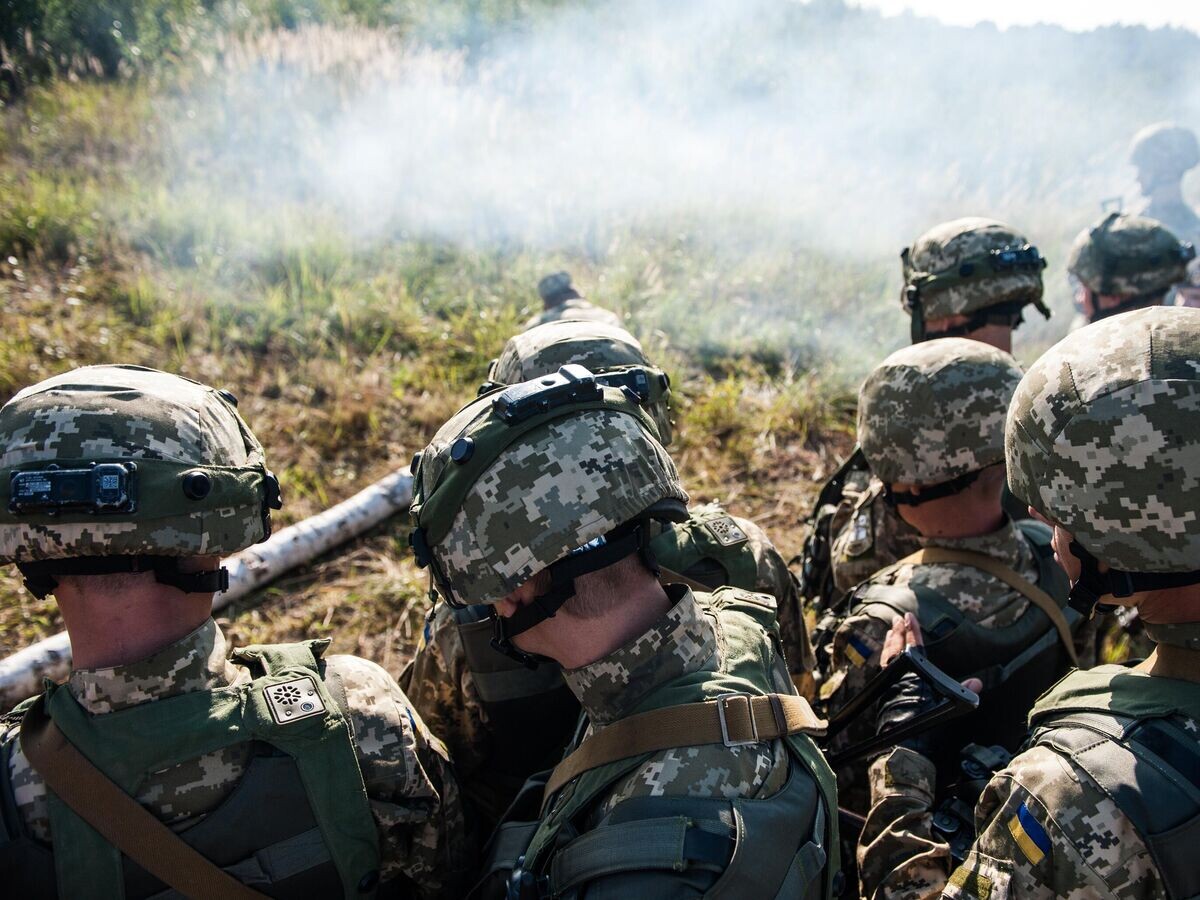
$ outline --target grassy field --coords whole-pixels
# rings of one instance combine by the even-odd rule
[[[38,87],[0,114],[0,295],[6,323],[0,334],[0,401],[27,384],[78,365],[116,361],[158,367],[234,390],[281,480],[285,494],[284,525],[321,510],[408,461],[442,421],[473,394],[491,359],[538,303],[533,285],[544,272],[566,266],[592,298],[618,311],[675,378],[679,424],[675,454],[694,499],[716,499],[764,524],[786,555],[799,549],[796,524],[818,480],[848,446],[852,401],[846,368],[818,353],[813,333],[839,301],[882,306],[885,274],[799,251],[743,258],[716,272],[712,247],[679,231],[616,234],[602,250],[565,254],[518,248],[476,249],[390,236],[351,240],[321,210],[299,206],[260,219],[251,204],[175,184],[179,147],[162,126],[176,111],[173,89],[150,82],[60,82]],[[399,517],[364,540],[283,580],[226,613],[230,630],[239,643],[329,634],[337,650],[364,653],[399,671],[426,607],[425,582],[406,554],[406,523]],[[0,656],[59,629],[54,605],[33,600],[8,570],[0,578]],[[890,339],[897,323],[887,322],[872,341]],[[766,301],[782,295],[796,300],[785,308]]]

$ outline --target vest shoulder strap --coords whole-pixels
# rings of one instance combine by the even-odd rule
[[[547,783],[545,797],[549,798],[568,782],[585,772],[620,760],[673,748],[722,743],[729,747],[748,745],[799,733],[822,734],[827,724],[815,715],[806,700],[796,695],[771,694],[759,696],[741,693],[724,695],[714,700],[662,708],[637,714],[609,725],[586,740],[554,769]]]
[[[253,900],[266,896],[243,884],[196,851],[103,774],[69,742],[46,713],[41,701],[27,709],[21,728],[21,744],[27,758],[55,795],[115,847],[147,871],[182,894],[202,900]]]
[[[330,645],[331,639],[325,638],[288,644],[262,645],[251,645],[233,650],[231,656],[234,661],[259,669],[269,677],[286,668],[305,668],[319,674],[320,668],[318,662]]]
[[[1023,595],[1047,616],[1058,632],[1068,657],[1074,666],[1078,666],[1078,658],[1071,629],[1062,608],[1056,600],[1043,590],[1000,561],[986,554],[958,549],[926,547],[898,561],[897,566],[908,564],[941,564],[948,563],[970,566],[995,577]]]
[[[1157,867],[1170,898],[1188,898],[1200,895],[1200,866],[1195,866],[1195,848],[1200,845],[1200,744],[1171,717],[1139,719],[1098,709],[1077,712],[1049,721],[1036,733],[1034,742],[1051,746],[1080,766],[1130,820],[1145,843]]]

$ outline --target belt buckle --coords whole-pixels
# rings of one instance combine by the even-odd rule
[[[752,700],[753,695],[745,692],[730,692],[716,697],[717,709],[723,743],[726,747],[733,748],[745,746],[751,746],[761,743],[756,722],[753,715]],[[752,733],[751,739],[736,741],[731,741],[726,716],[726,705],[732,698],[741,698],[745,700]]]

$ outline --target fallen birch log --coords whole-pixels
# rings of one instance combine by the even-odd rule
[[[368,530],[407,506],[411,498],[412,478],[406,469],[392,473],[351,497],[325,511],[279,531],[262,544],[255,545],[226,559],[230,582],[229,590],[214,597],[213,613],[282,575]],[[71,648],[67,633],[59,632],[0,661],[0,709],[7,710],[21,700],[41,691],[43,678],[61,681],[69,675],[71,664]]]

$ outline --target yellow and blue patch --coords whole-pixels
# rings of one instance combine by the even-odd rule
[[[1014,840],[1031,865],[1036,865],[1051,851],[1051,843],[1048,833],[1028,809],[1026,803],[1022,802],[1016,814],[1010,821],[1008,827]]]
[[[857,635],[851,634],[848,639],[845,649],[846,655],[855,666],[862,666],[872,655],[873,651],[866,641]]]

